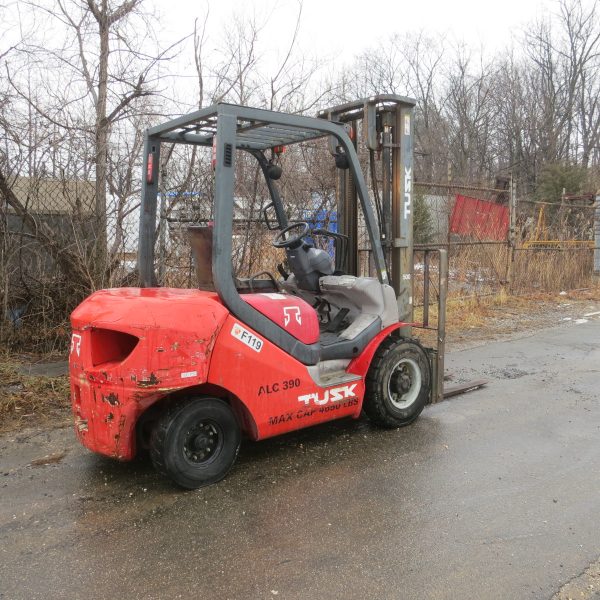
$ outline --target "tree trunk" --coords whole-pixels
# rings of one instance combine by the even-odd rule
[[[95,185],[95,216],[97,220],[96,254],[98,273],[104,273],[107,265],[107,187],[106,183],[107,175],[107,149],[109,124],[107,118],[108,61],[109,57],[109,20],[107,0],[102,0],[102,9],[98,20],[100,43],[98,91],[98,100],[96,106],[95,161],[96,180]]]

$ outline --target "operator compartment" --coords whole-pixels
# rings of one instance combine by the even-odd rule
[[[242,299],[259,312],[304,344],[313,344],[319,341],[320,330],[317,314],[314,308],[301,298],[289,294],[277,293],[241,294]]]
[[[301,298],[291,294],[277,292],[279,287],[272,276],[265,280],[259,277],[269,273],[263,272],[247,279],[235,278],[235,286],[242,299],[249,305],[303,344],[314,344],[318,342],[320,333],[318,315],[314,308]],[[193,250],[199,287],[203,290],[215,290],[212,266],[213,244],[213,226],[189,226],[188,231],[190,240]]]

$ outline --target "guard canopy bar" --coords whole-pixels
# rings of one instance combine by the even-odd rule
[[[217,133],[218,115],[226,111],[237,115],[237,123],[235,135],[235,146],[240,149],[264,150],[322,137],[327,132],[320,127],[315,128],[312,122],[321,123],[312,118],[238,106],[221,103],[217,105],[185,115],[149,129],[147,133],[149,137],[159,139],[166,142],[175,142],[211,146]],[[281,119],[275,120],[273,115],[278,115]]]
[[[331,107],[318,113],[320,118],[327,118],[331,117],[342,122],[351,121],[363,118],[365,108],[370,106],[377,107],[377,112],[382,112],[386,110],[395,111],[396,107],[400,105],[404,105],[408,107],[414,107],[416,104],[416,100],[412,98],[398,95],[388,94],[380,94],[371,97]]]
[[[277,147],[329,136],[336,139],[337,147],[346,155],[348,171],[351,175],[362,208],[371,245],[374,265],[379,281],[386,284],[389,280],[380,239],[378,225],[371,203],[356,151],[344,124],[328,120],[222,103],[172,120],[146,131],[138,264],[141,287],[148,287],[156,284],[154,269],[154,250],[156,231],[156,215],[161,143],[180,143],[214,147],[215,171],[214,204],[215,209],[213,259],[212,268],[215,287],[222,301],[236,317],[306,364],[316,364],[319,355],[318,348],[301,344],[286,331],[278,327],[241,299],[235,285],[231,262],[236,150],[246,150],[260,160],[259,152]]]

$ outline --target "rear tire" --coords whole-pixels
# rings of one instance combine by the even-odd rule
[[[225,401],[214,398],[203,398],[197,397],[177,402],[167,408],[155,424],[150,440],[150,454],[152,462],[157,471],[173,480],[176,484],[186,489],[194,489],[217,482],[225,477],[235,461],[239,450],[241,438],[240,428],[230,407]]]
[[[417,341],[387,338],[379,346],[371,363],[366,379],[364,409],[371,421],[384,428],[396,428],[410,424],[419,416],[425,406],[429,402],[431,389],[431,375],[428,357],[422,346]]]

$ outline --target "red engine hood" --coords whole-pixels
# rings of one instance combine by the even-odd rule
[[[125,459],[132,458],[135,446],[135,424],[139,415],[151,404],[172,391],[205,383],[216,338],[230,312],[219,302],[216,294],[197,290],[121,288],[98,291],[81,303],[71,315],[73,329],[70,356],[72,402],[77,434],[84,445],[95,451]]]
[[[95,292],[80,304],[71,314],[71,323],[74,328],[81,329],[92,326],[116,329],[126,331],[133,331],[137,329],[162,328],[192,332],[196,324],[202,322],[204,330],[207,320],[212,320],[215,325],[221,324],[229,312],[221,303],[216,293],[197,290],[166,288],[113,288]]]

